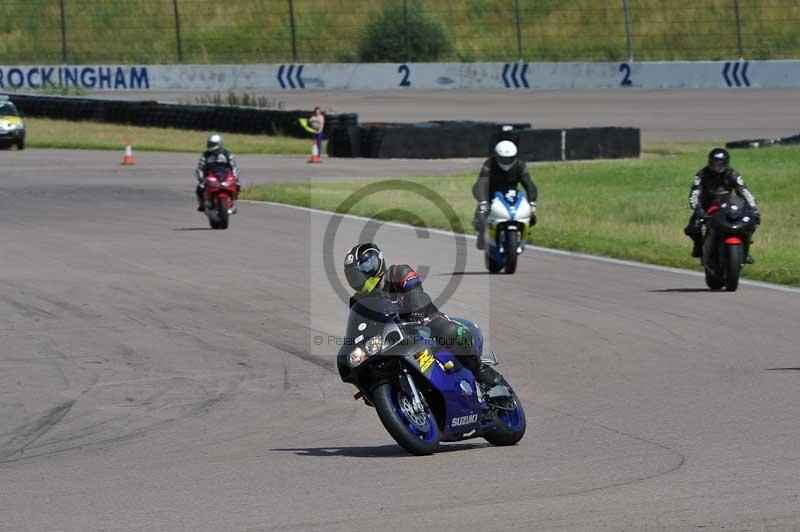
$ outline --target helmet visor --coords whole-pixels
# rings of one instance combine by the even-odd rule
[[[709,165],[710,169],[715,173],[721,173],[725,172],[728,168],[728,164],[726,160],[722,159],[712,159]]]
[[[369,253],[362,261],[349,265],[345,269],[345,275],[349,285],[355,290],[360,292],[365,291],[371,291],[377,283],[376,281],[370,282],[373,278],[378,279],[381,272],[381,261],[377,253]]]
[[[504,170],[509,170],[513,165],[516,160],[517,156],[496,156],[497,164]]]

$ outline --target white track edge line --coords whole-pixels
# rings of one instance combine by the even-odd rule
[[[525,246],[542,253],[562,256],[610,264],[662,272],[687,275],[699,277],[704,277],[703,273],[691,270],[657,265],[574,252],[542,247],[534,245]],[[238,200],[241,202],[281,207],[332,216],[336,215],[346,218],[357,220],[369,221],[371,218],[350,214],[337,214],[331,211],[275,202],[252,200]],[[800,294],[800,288],[797,288],[755,280],[741,279],[740,284],[794,294]],[[430,233],[448,236],[461,236],[468,239],[475,239],[476,235],[468,234],[458,234],[451,231],[433,228],[424,228]],[[382,225],[415,230],[422,229],[419,227],[397,222],[386,222]]]

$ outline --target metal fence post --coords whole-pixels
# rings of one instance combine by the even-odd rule
[[[180,27],[180,19],[178,5],[178,0],[173,0],[174,13],[175,25],[176,36],[177,54],[178,62],[183,64],[183,58],[181,38]]]
[[[66,0],[60,0],[61,29],[62,41],[62,61],[65,65],[67,62],[67,51],[66,28],[65,1]]]
[[[520,15],[519,0],[514,0],[515,8],[516,30],[517,36],[518,54],[518,58],[519,62],[523,62],[522,42],[521,37],[521,26]]]
[[[628,60],[629,64],[633,62],[633,51],[632,47],[631,26],[631,21],[629,4],[629,0],[623,0],[624,16],[625,20],[626,40]]]
[[[735,6],[736,24],[737,30],[738,48],[740,60],[743,60],[744,56],[743,49],[743,44],[741,27],[740,6],[740,0],[735,0]]]
[[[403,0],[403,13],[405,32],[405,42],[406,62],[409,63],[411,62],[411,53],[410,32],[408,16],[408,4],[407,0]]]
[[[292,62],[295,63],[297,62],[296,37],[296,31],[294,15],[293,4],[293,0],[288,0],[289,14],[290,19],[291,35],[292,57]]]

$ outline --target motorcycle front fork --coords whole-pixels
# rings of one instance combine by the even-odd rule
[[[425,411],[425,407],[422,401],[421,395],[414,382],[413,378],[405,368],[403,371],[403,375],[406,380],[410,390],[412,394],[412,404],[413,408],[416,413],[421,413]]]

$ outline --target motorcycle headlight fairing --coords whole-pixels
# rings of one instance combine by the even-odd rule
[[[365,344],[366,352],[368,356],[372,356],[379,352],[381,348],[382,344],[382,340],[380,336],[373,336],[366,340]]]
[[[348,356],[348,362],[351,367],[355,368],[366,360],[380,351],[382,344],[382,340],[380,336],[374,336],[367,339],[364,344],[364,348],[360,347],[360,346],[353,349]]]
[[[352,350],[348,356],[348,363],[351,367],[355,368],[362,363],[367,360],[368,356],[366,352],[360,347],[356,347],[356,348]]]

